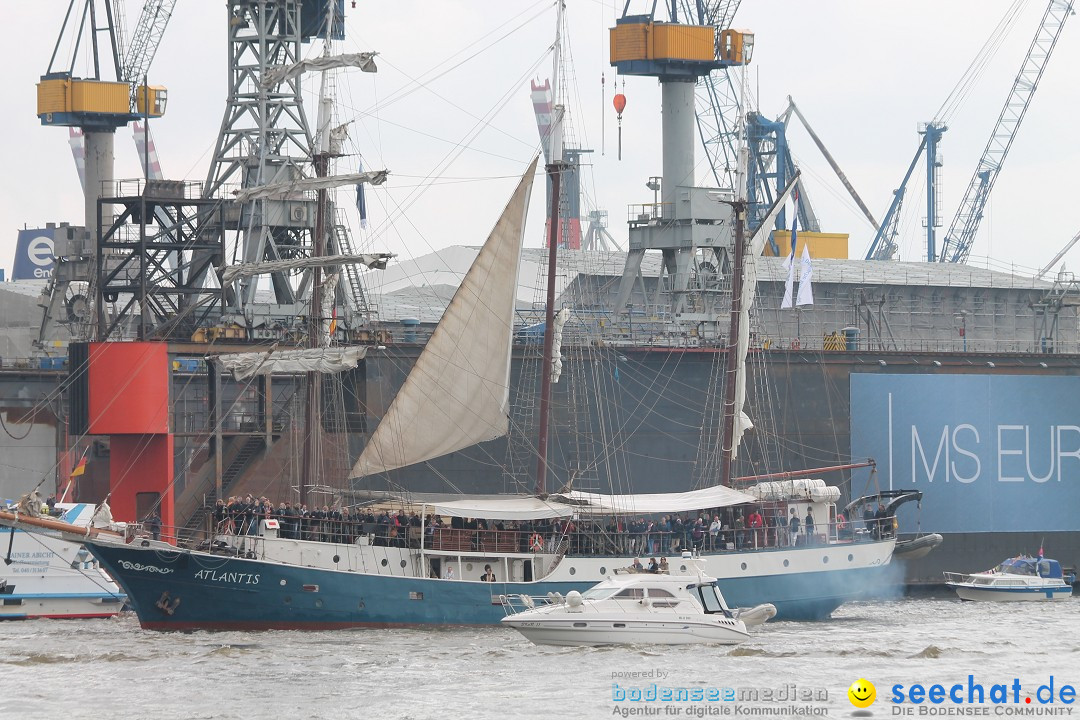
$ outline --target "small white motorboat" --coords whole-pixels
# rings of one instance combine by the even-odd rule
[[[1041,557],[1019,556],[1004,561],[994,569],[983,572],[967,574],[945,572],[946,585],[956,591],[961,600],[1003,602],[1065,600],[1071,597],[1074,577],[1065,575],[1058,561]]]
[[[610,577],[583,593],[572,591],[564,598],[556,593],[537,601],[524,595],[507,600],[521,600],[526,609],[502,619],[502,623],[516,629],[535,644],[570,646],[588,646],[618,644],[737,644],[749,639],[747,627],[763,623],[776,615],[776,608],[769,603],[742,610],[728,607],[714,579],[700,575],[671,575],[648,573],[629,573]]]

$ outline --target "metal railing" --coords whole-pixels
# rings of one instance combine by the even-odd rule
[[[802,521],[794,532],[787,525],[767,524],[757,527],[724,527],[713,533],[707,527],[672,530],[651,529],[644,531],[614,530],[579,520],[570,531],[545,524],[508,529],[468,529],[434,526],[399,526],[354,519],[335,519],[273,515],[279,522],[278,538],[341,544],[364,544],[463,555],[516,553],[612,557],[654,557],[677,556],[686,549],[706,553],[746,552],[836,544],[870,542],[895,536],[894,517],[815,524],[809,535]],[[216,519],[210,511],[206,528],[151,528],[146,523],[129,525],[129,537],[175,540],[179,546],[227,554],[253,552],[262,540],[264,515],[239,515]]]

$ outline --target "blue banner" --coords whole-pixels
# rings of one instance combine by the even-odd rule
[[[881,488],[913,488],[924,491],[920,525],[925,532],[1008,532],[1071,531],[1080,529],[1080,378],[1010,375],[889,375],[854,373],[850,376],[851,456],[877,459]],[[902,531],[912,531],[911,519],[902,515]]]
[[[55,265],[54,248],[54,227],[43,229],[28,229],[19,231],[12,275],[12,280],[33,280],[48,279],[52,274]]]

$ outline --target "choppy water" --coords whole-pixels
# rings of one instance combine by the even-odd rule
[[[101,621],[28,621],[0,623],[0,718],[184,718],[375,718],[609,718],[622,707],[653,707],[657,717],[698,717],[730,707],[785,707],[763,702],[615,702],[612,683],[627,687],[754,688],[824,690],[829,700],[813,704],[832,717],[851,717],[854,709],[846,698],[847,686],[862,676],[876,684],[879,700],[869,709],[875,717],[895,716],[889,698],[891,685],[966,683],[970,673],[985,687],[1018,679],[1032,694],[1054,674],[1056,689],[1066,682],[1080,687],[1080,600],[1020,606],[963,603],[946,597],[849,604],[823,623],[775,623],[759,629],[752,640],[735,648],[695,647],[537,648],[510,629],[365,630],[312,633],[291,632],[161,633],[141,630],[133,616]],[[614,674],[659,671],[667,676],[634,679]]]

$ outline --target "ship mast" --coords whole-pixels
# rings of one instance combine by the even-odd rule
[[[559,101],[562,26],[563,22],[563,1],[557,0],[557,26],[553,52],[554,75],[552,83],[553,113],[549,136],[550,150],[546,171],[551,183],[548,241],[549,248],[547,286],[545,309],[545,329],[542,365],[537,448],[538,460],[535,493],[539,496],[546,495],[546,481],[548,473],[547,450],[550,419],[550,403],[554,347],[554,314],[556,267],[559,233],[560,177],[563,166],[562,159],[562,126],[564,107]]]
[[[305,432],[299,489],[299,505],[307,505],[310,491],[316,484],[322,469],[321,418],[321,374],[317,371],[308,371],[306,375]],[[330,128],[333,101],[327,94],[327,71],[321,71],[320,95],[316,141],[312,159],[316,177],[327,177],[332,153],[330,141]],[[311,287],[309,299],[307,347],[312,348],[323,347],[322,288],[322,273],[319,265],[311,267]],[[317,192],[316,214],[312,247],[312,257],[320,257],[326,254],[326,214],[328,198],[326,188],[320,188]],[[326,34],[323,51],[324,56],[329,56],[334,16],[334,3],[327,3]]]
[[[732,478],[732,460],[734,449],[734,430],[736,419],[736,388],[739,369],[738,344],[742,299],[743,273],[746,240],[744,236],[745,230],[746,200],[742,196],[732,203],[735,218],[733,264],[731,290],[730,328],[727,345],[727,357],[725,363],[725,391],[723,407],[724,411],[721,446],[721,484],[727,486]]]
[[[735,453],[735,425],[738,413],[742,412],[736,401],[739,372],[745,372],[745,367],[741,367],[739,343],[746,248],[745,226],[747,207],[747,175],[749,159],[749,149],[745,141],[745,125],[739,128],[740,144],[737,157],[737,176],[734,201],[730,203],[734,214],[733,261],[731,289],[730,322],[725,365],[725,391],[723,405],[723,418],[721,442],[721,485],[730,486],[733,476],[733,460]],[[742,87],[740,98],[746,98],[746,75],[744,71],[740,80]]]

